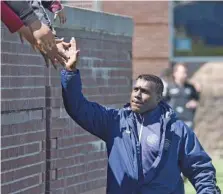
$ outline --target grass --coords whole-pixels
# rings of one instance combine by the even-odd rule
[[[215,160],[217,161],[213,161],[213,163],[216,169],[217,179],[217,184],[220,188],[222,192],[223,190],[223,160]],[[185,194],[196,194],[196,191],[195,190],[189,181],[187,181],[187,183],[185,185]]]

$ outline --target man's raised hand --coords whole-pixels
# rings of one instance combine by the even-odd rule
[[[67,62],[65,62],[65,68],[69,71],[75,71],[76,69],[76,65],[77,63],[79,50],[77,50],[76,43],[76,41],[74,37],[72,37],[70,41],[70,45],[71,45],[67,51],[66,52],[66,56],[69,58]]]

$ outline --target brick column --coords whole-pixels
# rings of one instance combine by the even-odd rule
[[[104,193],[104,189],[106,185],[106,166],[107,160],[105,144],[100,140],[82,129],[74,122],[68,116],[64,108],[61,95],[60,72],[52,67],[47,69],[42,58],[39,54],[34,52],[28,44],[22,45],[19,40],[16,34],[11,35],[3,25],[2,30],[2,90],[2,193],[51,193],[55,194],[60,193],[80,193],[87,192]],[[129,100],[131,88],[132,68],[131,54],[132,50],[132,35],[133,27],[131,18],[65,7],[68,18],[68,22],[62,27],[58,24],[55,24],[58,35],[68,40],[73,36],[77,39],[77,47],[81,49],[79,66],[81,72],[83,84],[83,91],[86,97],[90,100],[98,102],[111,107],[120,107]]]

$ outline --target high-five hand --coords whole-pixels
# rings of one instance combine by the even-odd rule
[[[70,45],[71,45],[69,49],[66,52],[66,56],[69,58],[67,62],[65,62],[65,68],[70,71],[74,71],[76,70],[76,66],[78,57],[79,50],[77,50],[76,45],[76,41],[74,37],[72,37],[70,41]]]

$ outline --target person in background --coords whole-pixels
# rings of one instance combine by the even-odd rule
[[[184,64],[180,63],[177,63],[173,68],[173,82],[168,85],[167,91],[165,95],[165,98],[169,104],[175,111],[179,119],[183,120],[188,126],[189,127],[193,129],[194,127],[194,119],[196,108],[198,107],[199,101],[199,93],[192,84],[188,82],[187,68]]]
[[[171,82],[172,80],[172,70],[169,66],[168,68],[164,69],[160,76],[160,77],[162,81],[164,86],[163,95],[164,96],[166,96],[167,92],[168,86]]]
[[[33,47],[38,49],[49,57],[53,65],[56,59],[60,64],[65,64],[65,61],[68,60],[64,52],[64,48],[57,47],[57,44],[62,43],[63,45],[63,40],[55,40],[55,37],[53,33],[47,25],[41,22],[30,5],[28,1],[1,1],[1,20],[7,27],[11,33],[17,32],[21,34]]]

